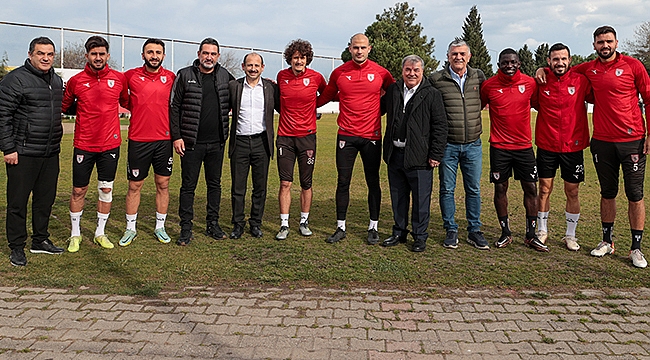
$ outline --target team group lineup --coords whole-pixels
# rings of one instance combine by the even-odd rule
[[[251,204],[248,222],[250,235],[259,239],[266,200],[269,163],[275,154],[280,181],[279,196],[280,227],[275,239],[284,240],[290,236],[289,215],[294,168],[298,162],[300,216],[298,234],[311,237],[309,222],[316,151],[317,108],[331,101],[339,101],[336,153],[336,229],[325,241],[332,244],[345,239],[350,186],[355,160],[360,155],[368,191],[369,222],[366,243],[390,247],[406,243],[410,232],[413,252],[426,251],[434,168],[438,168],[440,184],[439,200],[445,234],[444,248],[457,249],[459,242],[455,197],[458,168],[462,172],[468,244],[485,251],[491,247],[481,230],[482,108],[490,109],[490,182],[494,184],[494,203],[502,233],[493,246],[503,249],[513,241],[508,215],[509,177],[521,183],[526,217],[524,244],[537,251],[547,252],[549,197],[558,167],[564,183],[566,230],[563,240],[570,251],[581,249],[575,232],[580,215],[579,184],[584,181],[584,148],[590,147],[601,190],[602,241],[590,253],[597,258],[614,252],[613,234],[620,169],[622,169],[632,240],[629,257],[636,268],[648,266],[640,247],[645,219],[643,192],[646,158],[650,145],[646,140],[646,125],[638,97],[650,104],[650,80],[642,62],[617,52],[616,30],[606,25],[594,30],[593,44],[597,59],[572,67],[569,47],[559,42],[549,48],[547,68],[538,69],[534,79],[520,72],[518,52],[508,48],[499,53],[497,74],[487,80],[481,70],[470,67],[471,49],[461,38],[449,43],[445,68],[424,77],[424,61],[415,54],[402,59],[402,78],[395,81],[390,72],[367,57],[373,48],[365,34],[355,34],[348,43],[352,59],[333,70],[328,81],[308,66],[314,57],[310,42],[299,39],[289,42],[283,55],[289,67],[280,71],[275,82],[262,77],[264,62],[261,55],[252,51],[243,57],[244,77],[237,79],[218,63],[220,52],[218,40],[207,38],[201,42],[194,63],[174,73],[164,68],[165,43],[157,38],[146,39],[142,49],[143,66],[122,73],[108,67],[109,43],[101,36],[91,36],[85,43],[87,66],[65,84],[52,68],[56,45],[46,36],[32,39],[25,64],[6,75],[0,83],[0,143],[6,165],[7,181],[6,232],[13,266],[26,266],[27,204],[32,194],[32,253],[59,254],[66,251],[49,240],[48,225],[58,183],[63,114],[76,115],[70,205],[71,231],[67,251],[79,252],[82,239],[80,223],[93,169],[97,168],[97,224],[93,242],[106,249],[115,247],[105,234],[122,141],[119,116],[120,105],[132,112],[128,132],[127,164],[126,229],[118,245],[127,247],[137,236],[136,224],[141,190],[151,168],[154,174],[156,214],[155,237],[164,244],[172,241],[165,229],[174,152],[180,156],[181,180],[178,211],[181,231],[176,243],[184,247],[193,241],[194,196],[202,166],[207,190],[205,235],[220,241],[229,237],[219,225],[222,165],[227,147],[231,173],[232,239],[241,238],[246,228],[245,204],[249,171],[252,179]],[[378,230],[381,196],[379,171],[382,158],[386,162],[394,223],[391,236],[380,241]],[[586,102],[594,103],[593,130],[590,141]],[[536,155],[532,148],[531,107],[538,111],[535,129]],[[386,128],[382,138],[381,117],[386,114]],[[275,135],[274,112],[280,113]]]

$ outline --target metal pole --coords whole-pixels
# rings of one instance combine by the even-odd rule
[[[174,72],[174,41],[172,38],[171,43],[171,71]]]
[[[107,32],[106,37],[107,35],[107,40],[110,44],[110,7],[109,3],[110,4],[109,0],[107,0]]]
[[[63,28],[61,28],[61,32],[60,39],[61,37],[60,48],[60,66],[63,71],[64,65],[64,32]]]
[[[124,56],[125,42],[125,38],[123,33],[122,38],[122,44],[121,50],[122,54],[121,59],[122,64],[121,65],[121,71],[124,72],[125,68]]]

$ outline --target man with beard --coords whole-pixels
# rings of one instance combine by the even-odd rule
[[[285,240],[289,233],[289,212],[291,201],[291,187],[293,180],[294,165],[297,159],[301,186],[300,199],[301,214],[300,219],[299,231],[302,236],[309,236],[313,234],[308,225],[308,220],[312,199],[312,180],[316,155],[316,103],[318,94],[323,92],[327,83],[321,74],[307,67],[313,59],[313,52],[311,44],[304,40],[298,39],[291,42],[284,51],[284,58],[290,68],[282,70],[276,75],[280,94],[280,114],[278,126],[277,147],[277,163],[280,180],[279,201],[281,225],[276,240]]]
[[[513,171],[515,180],[520,180],[524,195],[524,205],[526,213],[526,233],[524,241],[526,245],[539,251],[548,252],[548,247],[539,241],[535,232],[536,214],[538,206],[536,189],[537,171],[534,152],[532,148],[531,119],[530,109],[532,96],[537,91],[534,79],[520,72],[520,61],[516,50],[508,48],[500,52],[497,75],[485,81],[481,88],[482,106],[489,105],[490,127],[490,180],[495,186],[494,202],[501,230],[501,235],[494,245],[498,248],[503,248],[512,242],[512,234],[509,226],[508,199],[507,195],[509,179]]]
[[[556,171],[560,167],[566,196],[565,216],[567,227],[563,240],[569,250],[576,251],[580,248],[575,234],[578,220],[580,216],[580,204],[578,196],[579,184],[584,181],[584,162],[583,151],[589,144],[589,131],[585,101],[591,90],[587,78],[570,69],[571,57],[569,48],[560,42],[551,46],[547,60],[551,73],[546,84],[539,85],[538,90],[533,99],[533,105],[538,111],[535,132],[535,140],[537,147],[537,162],[540,187],[539,185],[537,236],[542,243],[546,243],[548,235],[547,223],[550,209],[550,196]]]
[[[179,197],[179,212],[181,231],[177,244],[181,246],[188,245],[193,238],[192,228],[194,197],[201,166],[204,166],[207,189],[206,220],[206,235],[220,241],[226,237],[218,222],[221,197],[221,179],[224,147],[228,136],[230,101],[227,83],[234,78],[228,71],[217,63],[220,56],[219,42],[212,38],[206,38],[201,42],[197,53],[198,57],[193,64],[178,71],[172,89],[169,106],[170,127],[174,150],[181,158],[181,172],[182,182]]]
[[[96,163],[97,168],[98,184],[97,226],[95,232],[94,242],[104,248],[113,249],[113,245],[105,234],[105,226],[110,213],[112,198],[113,184],[118,163],[121,140],[119,106],[128,107],[128,83],[123,74],[110,68],[108,62],[110,58],[108,41],[100,36],[91,36],[85,44],[87,63],[84,70],[70,79],[67,84],[64,94],[62,105],[63,112],[73,113],[76,107],[76,116],[74,138],[73,179],[73,189],[70,201],[70,214],[72,226],[68,249],[69,252],[77,252],[82,239],[80,228],[80,223],[91,174]]]
[[[647,267],[647,262],[641,250],[641,243],[645,220],[645,207],[643,193],[646,157],[650,150],[650,141],[646,141],[646,124],[638,104],[638,98],[640,94],[645,104],[650,104],[650,79],[641,61],[617,52],[618,42],[615,29],[610,26],[601,26],[595,30],[593,46],[598,56],[595,60],[575,66],[573,70],[586,76],[593,89],[594,100],[593,131],[591,143],[591,152],[601,188],[601,200],[600,205],[603,239],[591,252],[592,256],[600,257],[614,253],[613,227],[616,216],[616,197],[618,193],[619,169],[622,169],[625,191],[628,202],[628,213],[632,242],[629,256],[634,266],[641,268]],[[537,72],[538,81],[544,82],[544,72],[539,68]]]
[[[15,266],[25,266],[27,262],[24,249],[28,235],[27,230],[27,210],[30,193],[32,196],[32,236],[31,253],[59,254],[65,250],[55,246],[49,238],[48,226],[52,207],[55,200],[59,170],[59,160],[60,146],[63,131],[61,123],[61,103],[63,88],[63,81],[52,68],[55,51],[54,43],[48,37],[39,37],[32,40],[29,45],[28,58],[23,65],[7,74],[0,82],[0,148],[3,152],[7,178],[6,186],[7,194],[6,236],[11,250],[10,263]]]
[[[168,185],[172,170],[173,152],[169,127],[169,118],[168,105],[170,93],[175,77],[174,73],[163,68],[162,64],[165,57],[165,45],[162,40],[149,38],[144,42],[142,56],[145,65],[130,70],[125,73],[129,86],[129,109],[131,113],[128,136],[128,150],[127,177],[129,181],[129,187],[126,197],[126,230],[118,244],[122,246],[128,246],[136,237],[136,224],[141,190],[150,167],[154,168],[156,189],[156,222],[154,234],[161,243],[169,243],[171,239],[164,228],[169,200]]]
[[[357,154],[361,155],[368,192],[369,221],[367,243],[373,245],[379,243],[379,236],[377,231],[381,200],[381,191],[379,173],[381,162],[381,124],[380,101],[381,95],[395,80],[387,70],[368,58],[371,48],[368,37],[360,33],[351,37],[348,49],[352,56],[351,60],[338,67],[332,72],[328,85],[317,101],[319,107],[335,99],[337,93],[340,105],[340,112],[337,118],[339,129],[337,137],[336,162],[338,177],[336,196],[337,227],[334,233],[325,240],[329,243],[337,243],[346,237],[346,219],[349,202],[349,189]]]
[[[266,196],[269,163],[273,153],[274,137],[273,123],[274,109],[279,109],[279,94],[277,85],[272,82],[260,77],[264,69],[264,64],[262,56],[256,53],[249,53],[243,58],[242,69],[245,73],[245,77],[230,82],[229,87],[232,110],[232,123],[229,151],[232,185],[232,222],[234,226],[230,238],[237,239],[243,235],[245,222],[244,207],[249,169],[252,173],[252,183],[251,208],[249,222],[251,235],[257,239],[263,236],[261,228]]]

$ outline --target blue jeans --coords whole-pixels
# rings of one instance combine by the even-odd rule
[[[440,184],[440,204],[444,228],[448,231],[458,231],[458,225],[455,221],[455,213],[456,209],[454,196],[457,180],[457,172],[459,165],[462,172],[463,183],[465,191],[466,216],[468,223],[467,232],[475,232],[480,230],[482,224],[480,220],[481,205],[480,188],[480,183],[482,168],[482,143],[480,138],[473,142],[468,144],[457,144],[447,143],[445,153],[439,168]]]

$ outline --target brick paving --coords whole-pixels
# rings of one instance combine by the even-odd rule
[[[193,287],[174,292],[161,292],[157,298],[88,294],[88,290],[0,287],[0,359],[213,359],[364,359],[371,360],[532,359],[650,359],[650,288],[621,291],[584,290],[575,292],[551,293],[529,291],[432,289],[420,292],[393,290],[354,289],[347,291],[310,288],[295,289],[275,288],[227,288]]]

